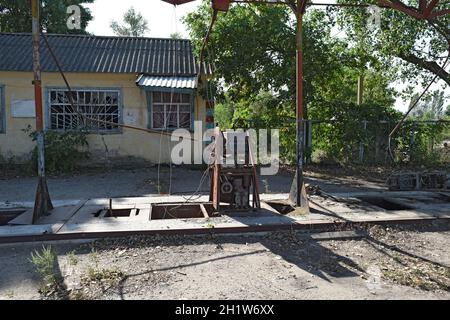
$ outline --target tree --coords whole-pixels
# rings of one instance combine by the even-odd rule
[[[447,57],[450,43],[450,14],[438,16],[428,20],[421,20],[394,9],[380,9],[380,27],[373,30],[368,27],[369,13],[360,8],[339,8],[338,14],[340,25],[346,32],[350,40],[356,43],[358,39],[365,38],[365,48],[382,57],[388,66],[397,63],[402,78],[411,81],[415,86],[420,79],[428,81],[433,76],[437,76],[450,86],[450,74],[442,66]],[[414,12],[418,12],[418,0],[390,0],[390,4],[394,2],[400,5],[404,5]],[[347,3],[378,3],[378,0],[338,0]],[[436,10],[450,9],[450,2],[441,0]]]
[[[178,32],[173,32],[175,33],[171,33],[170,36],[171,39],[181,39],[183,38],[182,34]]]
[[[89,9],[83,5],[87,3],[93,3],[95,0],[41,0],[41,21],[42,29],[48,33],[67,34],[86,34],[86,27],[93,18]],[[21,0],[0,0],[0,32],[7,32],[27,33],[31,32],[31,6],[29,1]],[[73,13],[67,13],[68,7],[73,5],[79,6],[81,13],[81,29],[69,29],[67,25],[67,21]]]
[[[418,102],[411,114],[413,117],[423,119],[429,119],[436,120],[442,118],[445,114],[444,104],[445,102],[445,95],[443,91],[436,90]],[[411,101],[411,105],[416,101],[420,94],[416,94]]]
[[[112,21],[110,26],[115,34],[119,36],[125,36],[140,37],[145,35],[145,33],[149,31],[148,22],[142,15],[141,13],[137,13],[132,6],[124,15],[124,24],[120,25],[117,21]]]
[[[239,128],[280,128],[281,151],[286,158],[295,157],[295,122],[296,62],[295,55],[296,20],[287,6],[247,5],[237,5],[231,7],[226,15],[219,15],[206,50],[206,60],[215,67],[216,83],[220,84],[217,97],[221,103],[219,118],[225,115],[225,124],[229,118],[229,112],[233,112],[232,125]],[[308,9],[304,19],[304,93],[306,109],[305,117],[316,120],[329,120],[332,116],[324,111],[330,103],[336,106],[343,102],[356,105],[357,79],[362,63],[367,68],[365,98],[385,110],[393,107],[393,90],[388,88],[390,81],[390,73],[379,63],[378,59],[365,51],[347,47],[347,43],[331,35],[333,24],[331,17],[323,10]],[[202,6],[195,12],[188,14],[184,20],[188,27],[198,54],[211,18],[210,1],[204,1]]]

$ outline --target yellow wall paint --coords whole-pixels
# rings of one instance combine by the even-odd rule
[[[154,162],[169,162],[171,147],[174,143],[170,142],[170,137],[164,136],[157,133],[148,133],[124,128],[121,134],[89,135],[88,140],[90,146],[89,151],[96,157],[124,157],[128,156],[141,158]],[[13,155],[19,158],[24,158],[28,157],[34,145],[29,137],[22,130],[29,125],[35,128],[35,118],[12,118],[11,113],[11,101],[16,100],[34,100],[34,93],[32,84],[33,74],[25,72],[0,72],[0,86],[4,86],[4,90],[6,113],[6,134],[0,134],[0,153],[5,156]],[[135,117],[135,126],[146,128],[148,116],[146,92],[135,85],[138,74],[75,73],[66,74],[72,88],[117,88],[122,90],[123,102],[123,119]],[[63,80],[58,73],[42,73],[44,101],[44,110],[46,105],[45,89],[53,87],[65,88]],[[205,101],[197,95],[194,119],[205,122]]]

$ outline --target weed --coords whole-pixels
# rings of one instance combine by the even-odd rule
[[[57,260],[56,253],[51,246],[47,247],[43,246],[43,247],[40,251],[36,250],[31,253],[31,257],[30,261],[35,267],[37,272],[42,279],[42,284],[39,291],[43,295],[47,296],[58,290],[59,284],[55,274],[55,268]]]
[[[97,265],[99,262],[99,255],[95,248],[92,248],[90,255],[91,260]]]
[[[71,266],[76,266],[78,263],[78,259],[75,253],[75,251],[70,251],[72,252],[68,253],[68,261]]]
[[[120,282],[125,278],[125,274],[121,271],[117,269],[100,269],[96,267],[89,266],[86,271],[86,275],[82,279],[82,283],[84,287],[90,288],[89,292],[90,291],[97,291],[99,288],[103,293],[119,285]]]

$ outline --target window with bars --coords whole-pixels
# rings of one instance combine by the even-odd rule
[[[74,107],[73,108],[69,98],[69,91],[62,89],[51,89],[49,92],[49,128],[56,130],[86,130],[90,132],[107,132],[118,131],[119,127],[114,124],[120,124],[121,113],[120,90],[72,90]]]
[[[191,128],[192,112],[191,95],[183,93],[153,92],[152,95],[152,129],[173,129],[182,128],[189,129]]]
[[[4,95],[3,87],[0,86],[0,133],[5,133],[6,119],[6,109]]]

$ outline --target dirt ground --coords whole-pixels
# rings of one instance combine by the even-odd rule
[[[212,234],[208,236],[136,237],[94,241],[0,245],[0,299],[398,299],[450,299],[450,226],[447,222],[431,225],[368,227],[366,237],[350,240],[315,240],[311,233],[295,232],[220,236]],[[74,200],[113,197],[152,196],[171,190],[172,194],[189,194],[196,190],[203,171],[174,168],[172,172],[172,184],[168,183],[171,170],[164,166],[160,172],[160,186],[156,167],[133,168],[135,169],[97,170],[71,176],[49,178],[49,187],[53,200]],[[329,170],[311,168],[306,174],[306,182],[318,186],[327,193],[383,190],[386,173],[371,170],[355,172],[336,168]],[[37,179],[32,177],[9,176],[0,179],[0,203],[33,202]],[[284,170],[276,176],[260,178],[262,193],[284,193],[289,191],[293,176],[291,172]],[[36,263],[31,262],[32,253],[41,252],[44,245],[54,251],[56,258],[51,268],[50,281],[37,272]],[[199,191],[208,192],[207,182]]]
[[[367,237],[351,240],[314,240],[310,233],[298,232],[269,233],[258,235],[200,236],[143,237],[103,240],[93,242],[48,244],[57,252],[57,262],[54,271],[59,282],[58,291],[42,290],[43,282],[30,259],[32,252],[42,250],[42,244],[0,245],[0,299],[244,299],[450,299],[450,224],[446,223],[388,227],[374,226],[367,229]]]

